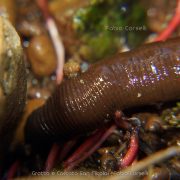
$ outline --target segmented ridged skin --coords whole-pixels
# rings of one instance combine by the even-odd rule
[[[48,100],[46,104],[32,113],[28,120],[25,131],[27,139],[32,141],[41,139],[46,141],[51,140],[53,141],[66,139],[81,134],[86,133],[102,126],[107,122],[113,119],[114,113],[117,110],[122,110],[136,106],[149,105],[154,103],[180,99],[180,38],[168,40],[169,41],[148,44],[128,52],[118,54],[111,58],[100,62],[92,66],[88,71],[73,79],[68,80],[59,85],[53,95]]]

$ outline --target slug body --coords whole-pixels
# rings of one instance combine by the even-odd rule
[[[53,95],[48,99],[46,104],[32,113],[29,118],[25,130],[26,136],[28,140],[35,140],[40,139],[45,141],[50,140],[56,141],[65,139],[94,130],[111,120],[113,120],[114,114],[116,110],[122,110],[136,106],[149,105],[155,103],[179,99],[180,97],[180,38],[176,38],[168,41],[148,44],[128,52],[118,54],[107,60],[105,60],[93,65],[88,71],[73,79],[68,80],[59,85]]]

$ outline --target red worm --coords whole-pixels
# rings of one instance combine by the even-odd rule
[[[104,133],[105,131],[104,127],[103,129],[99,130],[94,134],[89,137],[74,153],[65,161],[64,165],[65,167],[76,161],[86,154],[87,154],[88,151],[93,147],[96,142],[97,144],[97,140],[98,142],[100,138]]]
[[[87,139],[85,143],[82,144],[73,154],[64,164],[65,168],[65,171],[69,171],[71,170],[81,162],[83,161],[95,152],[109,136],[113,133],[117,126],[113,125],[108,128],[108,129],[99,131],[94,135],[88,139]],[[94,142],[93,138],[95,137],[97,140],[97,142]],[[84,151],[82,151],[82,146],[84,147]],[[101,135],[100,136],[99,138],[97,134]],[[91,144],[91,147],[87,145]],[[79,153],[80,152],[82,153]]]
[[[63,78],[63,69],[65,57],[65,51],[62,40],[58,31],[58,29],[54,19],[53,18],[50,12],[48,7],[48,3],[47,0],[37,0],[37,3],[39,7],[41,10],[46,22],[46,26],[50,36],[56,53],[57,59],[56,79],[57,84],[60,84]]]
[[[52,170],[57,160],[61,162],[67,155],[75,144],[76,144],[76,139],[69,141],[63,145],[63,148],[61,145],[54,143],[51,148],[46,161],[45,166],[45,171],[48,172]]]
[[[180,0],[177,0],[177,4],[176,11],[174,16],[168,25],[166,29],[159,34],[155,40],[156,41],[160,41],[165,40],[172,34],[176,27],[178,27],[178,26],[180,23]]]
[[[48,156],[47,160],[45,164],[45,171],[49,172],[50,171],[51,171],[54,166],[55,162],[55,161],[57,158],[60,151],[60,146],[59,145],[55,143],[54,145],[53,143],[52,149],[51,147],[50,152]]]
[[[64,160],[65,157],[66,159],[66,157],[71,150],[77,142],[77,139],[72,139],[74,140],[71,140],[64,144],[64,146],[61,151],[58,159],[61,163],[62,160]]]
[[[126,154],[122,159],[120,162],[120,168],[119,166],[120,170],[122,168],[124,168],[132,164],[132,163],[135,159],[138,151],[139,146],[138,137],[137,133],[134,133],[131,137],[130,144],[129,148]]]
[[[19,169],[20,162],[19,161],[15,161],[10,168],[7,174],[7,180],[12,180],[17,172],[18,167]]]
[[[78,135],[92,131],[103,126],[113,119],[116,110],[122,110],[138,106],[151,105],[155,103],[180,99],[180,38],[168,40],[165,42],[158,42],[144,45],[131,51],[119,54],[91,66],[88,71],[75,78],[65,81],[60,85],[57,88],[50,98],[47,100],[46,104],[32,113],[28,119],[25,130],[26,137],[28,141],[55,141],[60,140],[64,141]]]

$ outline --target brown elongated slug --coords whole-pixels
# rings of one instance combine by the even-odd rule
[[[12,25],[4,18],[0,17],[0,166],[3,162],[3,160],[8,151],[16,128],[18,124],[18,120],[23,110],[25,104],[26,94],[26,72],[25,65],[23,59],[23,53],[19,36],[18,35]]]
[[[25,129],[25,135],[28,141],[46,141],[51,140],[53,141],[65,139],[94,130],[99,127],[105,124],[109,121],[113,119],[116,110],[122,110],[137,106],[150,105],[154,103],[162,102],[179,99],[180,97],[180,37],[163,42],[158,42],[145,45],[128,52],[122,53],[93,65],[89,70],[77,77],[66,81],[59,85],[51,97],[47,100],[46,104],[33,112],[28,119]]]

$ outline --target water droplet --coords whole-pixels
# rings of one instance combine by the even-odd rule
[[[158,74],[157,67],[156,66],[152,64],[151,67],[152,71],[154,74]]]
[[[100,82],[104,81],[103,80],[103,78],[99,78]]]
[[[81,78],[80,83],[83,84],[84,84],[84,82]]]
[[[37,98],[40,98],[41,96],[40,92],[37,92],[36,95]]]

